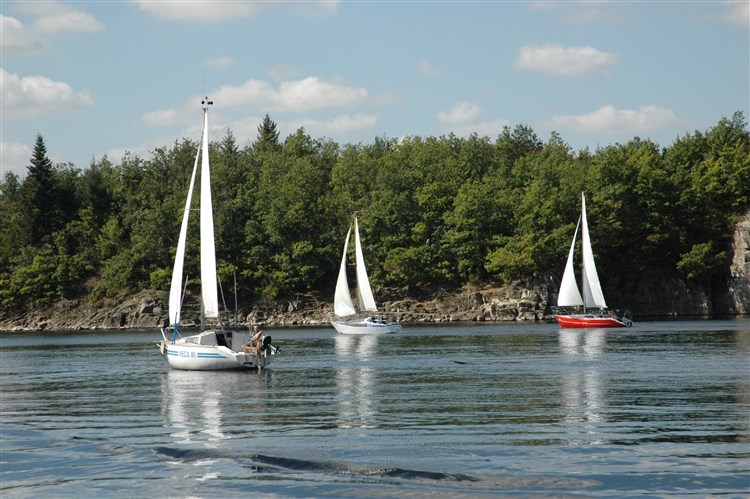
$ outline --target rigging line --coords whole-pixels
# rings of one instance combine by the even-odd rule
[[[238,332],[238,306],[237,291],[237,287],[236,272],[233,273],[234,280],[234,284],[235,304],[235,328]]]
[[[225,310],[228,310],[228,307],[226,305],[225,297],[224,296],[223,289],[220,278],[218,281],[218,284],[222,299],[222,303],[223,305]]]

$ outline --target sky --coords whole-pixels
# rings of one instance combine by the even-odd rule
[[[148,159],[155,148],[167,147],[184,138],[200,140],[202,96],[215,102],[210,112],[211,140],[221,140],[230,129],[240,148],[253,143],[266,113],[276,124],[282,140],[302,127],[313,139],[331,139],[340,144],[372,144],[377,137],[398,139],[409,136],[477,135],[495,139],[505,127],[528,126],[546,143],[555,131],[573,151],[603,147],[641,137],[667,148],[679,138],[707,130],[739,110],[750,119],[750,1],[568,1],[554,2],[488,1],[156,1],[152,0],[30,1],[0,1],[0,173],[26,174],[37,135],[42,134],[50,160],[84,169],[105,156],[117,165],[126,152]]]

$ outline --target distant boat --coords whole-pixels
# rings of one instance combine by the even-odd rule
[[[402,330],[399,323],[388,320],[378,311],[368,277],[363,255],[359,233],[356,213],[347,233],[334,298],[334,312],[330,317],[331,323],[340,334],[375,334],[394,333]],[[353,226],[355,234],[355,258],[357,291],[359,310],[354,306],[349,288],[347,276],[347,252]],[[375,312],[369,315],[368,312]]]
[[[161,330],[163,340],[157,343],[162,353],[173,368],[188,370],[215,370],[251,368],[264,368],[270,364],[271,355],[276,351],[270,344],[270,336],[254,348],[246,346],[251,337],[250,333],[242,333],[238,330],[232,331],[229,325],[221,322],[219,314],[217,281],[209,155],[208,124],[208,106],[214,103],[206,98],[202,103],[204,116],[203,123],[202,143],[197,153],[185,205],[172,276],[169,299],[169,328]],[[200,245],[201,289],[201,333],[189,336],[181,336],[180,316],[184,289],[183,280],[183,268],[189,217],[199,158],[201,156],[200,203]],[[205,330],[206,321],[212,322],[213,329]]]
[[[582,205],[581,216],[577,225],[571,245],[558,296],[557,307],[553,307],[554,316],[560,326],[566,328],[597,328],[628,327],[633,325],[631,313],[628,309],[622,313],[608,310],[603,294],[594,260],[587,223],[585,196],[582,192]],[[579,225],[582,233],[582,276],[583,298],[576,283],[573,260],[575,246]],[[574,307],[572,312],[566,307]]]

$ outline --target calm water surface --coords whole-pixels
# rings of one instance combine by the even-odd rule
[[[560,330],[553,324],[406,326],[402,334],[379,337],[345,337],[330,328],[267,329],[282,352],[264,372],[188,372],[171,370],[153,343],[161,337],[158,331],[75,333],[0,333],[0,495],[4,497],[494,497],[508,495],[574,497],[747,497],[750,493],[750,320],[640,323],[626,330]]]

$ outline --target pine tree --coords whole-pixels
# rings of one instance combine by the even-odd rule
[[[279,134],[276,123],[272,120],[268,114],[266,114],[262,122],[258,127],[258,140],[252,145],[256,151],[267,150],[277,150],[279,147]]]
[[[22,185],[22,207],[26,218],[29,240],[32,246],[38,246],[46,236],[51,235],[52,230],[56,216],[55,212],[56,198],[54,190],[54,172],[52,163],[48,157],[44,140],[41,134],[37,134],[35,145],[28,169],[27,176]]]

